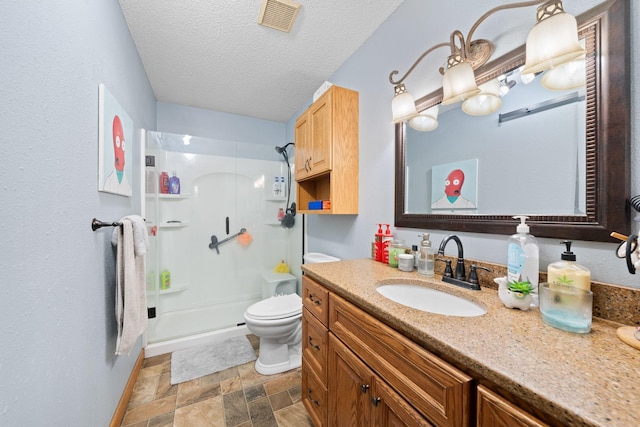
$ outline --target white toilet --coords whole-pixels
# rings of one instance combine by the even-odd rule
[[[261,374],[266,375],[274,374],[301,367],[301,334],[302,300],[300,296],[296,294],[297,280],[293,275],[286,273],[264,272],[263,277],[265,281],[263,285],[263,300],[253,304],[244,312],[244,317],[248,330],[260,338],[259,356],[255,364],[256,371]]]

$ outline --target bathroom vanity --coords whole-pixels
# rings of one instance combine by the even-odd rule
[[[506,308],[499,300],[495,289],[467,290],[409,272],[405,273],[369,259],[362,259],[303,266],[303,402],[316,426],[390,425],[487,426],[594,425],[640,425],[640,409],[633,403],[638,395],[640,352],[616,338],[617,323],[594,318],[592,333],[575,334],[559,330],[544,324],[537,309],[525,312]],[[391,301],[375,291],[377,286],[391,283],[409,283],[444,291],[484,306],[488,313],[475,317],[448,316],[421,311]]]

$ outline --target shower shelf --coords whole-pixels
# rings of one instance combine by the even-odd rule
[[[162,290],[161,288],[160,292],[160,295],[183,292],[184,291],[188,289],[188,285],[183,284],[179,284],[177,285],[173,285],[168,289]]]
[[[190,198],[190,194],[189,193],[185,193],[183,194],[158,194],[158,197],[162,199],[169,199],[167,200],[176,199],[185,199]]]
[[[191,198],[191,194],[187,193],[175,194],[169,194],[161,193],[156,195],[155,193],[145,193],[145,197],[151,199],[155,198],[156,196],[160,199],[167,200],[176,200],[187,199]]]
[[[161,228],[178,228],[190,226],[188,221],[182,221],[180,222],[163,222],[159,223],[158,227]]]

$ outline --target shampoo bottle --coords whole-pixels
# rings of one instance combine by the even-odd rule
[[[429,239],[430,236],[429,233],[423,233],[423,240],[421,241],[418,260],[418,273],[426,276],[430,277],[434,276],[435,250],[433,248]]]
[[[160,187],[160,193],[164,194],[168,194],[169,192],[169,177],[167,172],[163,171],[160,176],[160,183],[159,181]]]
[[[160,283],[160,288],[161,290],[165,290],[169,289],[171,284],[170,273],[168,270],[164,270],[161,272]]]
[[[529,233],[529,227],[525,222],[528,217],[524,216],[514,216],[514,219],[518,219],[522,222],[516,228],[517,233],[511,236],[508,241],[507,270],[507,276],[508,282],[523,282],[528,281],[533,289],[533,299],[532,306],[538,306],[539,259],[539,248],[536,238]]]
[[[280,198],[286,198],[287,190],[284,176],[281,176],[280,179],[280,192],[279,194]]]
[[[280,195],[281,189],[278,176],[275,176],[274,181],[272,188],[272,194],[274,198],[280,198]]]
[[[563,241],[562,243],[566,245],[566,251],[561,254],[561,260],[548,265],[548,276],[547,280],[550,288],[574,287],[589,291],[590,289],[590,270],[576,262],[576,256],[571,250],[572,241]]]
[[[173,174],[169,180],[169,194],[180,194],[180,181],[176,174],[174,170]]]

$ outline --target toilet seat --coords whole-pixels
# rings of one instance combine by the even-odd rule
[[[250,306],[246,311],[247,316],[259,320],[268,320],[281,319],[290,317],[300,315],[302,311],[302,300],[300,296],[296,294],[288,294],[290,295],[275,296],[258,302]]]

